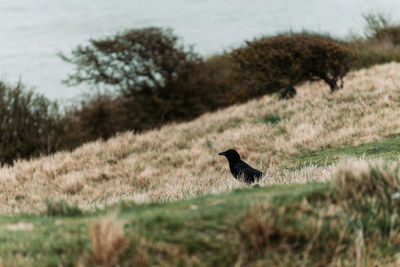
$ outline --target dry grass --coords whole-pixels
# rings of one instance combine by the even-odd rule
[[[123,224],[111,218],[103,218],[92,225],[90,229],[91,247],[91,254],[93,263],[97,266],[106,266],[104,267],[118,266],[119,257],[127,243],[124,233],[123,228]]]
[[[355,40],[348,43],[352,52],[356,56],[356,60],[352,61],[352,69],[360,69],[370,67],[377,64],[382,64],[394,61],[399,62],[400,60],[400,45],[396,44],[389,40]]]
[[[278,208],[271,205],[262,204],[254,207],[248,212],[240,229],[241,241],[241,247],[239,259],[240,265],[248,265],[257,258],[263,260],[268,257],[269,264],[263,265],[284,266],[329,266],[335,258],[335,253],[331,253],[343,246],[342,238],[338,237],[333,233],[329,236],[335,236],[336,238],[325,240],[321,237],[322,226],[324,222],[326,228],[329,216],[320,210],[316,211],[314,207],[304,203],[292,204],[291,206]],[[311,256],[317,254],[324,255],[318,263],[310,264],[309,260]],[[338,229],[338,224],[329,229],[333,232]]]
[[[344,89],[331,95],[328,87],[321,83],[306,84],[298,89],[298,95],[293,99],[279,102],[275,96],[266,96],[243,105],[236,105],[214,113],[206,114],[191,122],[168,125],[160,129],[141,134],[128,133],[122,134],[105,142],[95,142],[87,144],[70,153],[60,153],[34,160],[17,162],[14,166],[0,169],[0,213],[23,212],[36,212],[44,210],[46,198],[61,199],[85,209],[102,206],[123,200],[131,200],[139,202],[152,201],[170,201],[207,193],[215,193],[247,186],[231,178],[226,160],[216,154],[228,148],[236,148],[245,160],[266,172],[268,176],[261,184],[300,182],[331,179],[332,175],[331,167],[326,168],[310,167],[296,171],[282,171],[280,165],[292,155],[308,150],[312,151],[337,146],[355,145],[367,142],[375,141],[382,137],[400,132],[398,120],[400,113],[400,65],[392,63],[352,73],[347,76]],[[262,120],[269,115],[279,116],[281,120],[275,123],[269,123]]]

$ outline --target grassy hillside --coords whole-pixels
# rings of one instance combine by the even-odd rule
[[[120,204],[102,212],[73,217],[20,215],[0,216],[0,258],[5,266],[192,266],[399,266],[398,254],[400,250],[400,219],[398,215],[400,198],[394,196],[400,189],[398,168],[381,163],[370,166],[360,161],[347,165],[341,165],[335,173],[335,183],[317,183],[278,185],[246,189],[175,202],[136,205],[132,204]]]
[[[205,115],[191,122],[171,125],[143,134],[124,133],[106,142],[89,143],[70,153],[61,153],[29,161],[19,161],[13,167],[0,168],[0,262],[7,266],[57,265],[144,266],[152,265],[167,266],[187,265],[230,266],[234,265],[285,266],[373,266],[377,265],[396,266],[400,249],[400,219],[398,215],[400,185],[398,167],[400,135],[399,121],[400,109],[400,64],[388,64],[352,73],[347,78],[344,89],[332,95],[324,84],[315,83],[302,85],[294,99],[283,101],[271,96]],[[236,148],[246,161],[268,173],[258,187],[252,187],[238,182],[231,177],[226,159],[216,154],[228,148]],[[367,163],[361,159],[377,160],[381,163]]]
[[[400,113],[400,65],[392,63],[348,74],[343,90],[331,94],[327,85],[318,83],[306,84],[298,89],[298,95],[293,99],[279,102],[275,96],[267,96],[243,105],[234,106],[214,113],[206,114],[191,122],[166,126],[160,129],[141,134],[125,133],[105,142],[94,142],[83,146],[70,153],[61,153],[29,161],[19,161],[12,167],[0,168],[0,213],[5,214],[20,212],[37,213],[46,209],[46,202],[63,199],[72,205],[88,210],[125,200],[138,202],[178,200],[208,193],[217,193],[247,186],[232,179],[226,160],[216,154],[228,148],[236,148],[246,161],[267,173],[268,177],[261,184],[283,183],[331,180],[332,166],[324,164],[305,164],[301,156],[329,149],[338,148],[370,143],[400,132],[398,120]],[[340,161],[343,155],[339,155],[336,161]]]

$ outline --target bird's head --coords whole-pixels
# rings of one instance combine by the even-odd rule
[[[219,155],[221,155],[225,156],[228,160],[229,161],[238,161],[240,160],[240,156],[236,150],[232,149],[229,149],[223,152],[220,152]]]

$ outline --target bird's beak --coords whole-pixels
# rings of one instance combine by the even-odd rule
[[[225,152],[221,152],[217,155],[221,155],[225,156],[227,154]]]

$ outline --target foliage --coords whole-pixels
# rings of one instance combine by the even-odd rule
[[[12,163],[15,158],[25,158],[53,152],[63,147],[63,141],[61,137],[65,130],[63,126],[60,122],[60,115],[57,104],[49,100],[42,95],[38,94],[31,90],[29,90],[20,82],[13,86],[8,85],[0,80],[0,163]]]
[[[389,27],[392,23],[390,17],[389,18],[386,14],[380,13],[365,13],[367,14],[363,14],[363,16],[365,23],[364,35],[369,39],[377,38],[376,37],[381,34],[379,33],[383,30]]]
[[[348,45],[354,58],[351,64],[351,69],[356,69],[367,68],[377,64],[381,64],[395,61],[400,63],[400,25],[394,23],[388,15],[380,13],[369,13],[364,15],[363,15],[365,23],[364,38],[355,36],[352,39],[348,40]]]
[[[294,97],[297,93],[295,88],[293,87],[295,86],[290,85],[288,86],[283,90],[279,93],[279,99],[289,99]]]
[[[382,64],[395,61],[400,63],[400,46],[393,43],[393,42],[386,40],[354,40],[349,42],[349,48],[354,58],[351,64],[351,68],[354,70],[371,67],[378,64]]]
[[[113,136],[116,132],[120,132],[129,129],[123,125],[123,119],[127,116],[123,109],[120,99],[108,94],[101,94],[99,95],[88,96],[79,103],[70,106],[66,108],[64,117],[62,119],[64,124],[69,126],[69,130],[64,139],[66,143],[70,147],[75,147],[83,143],[99,139],[107,139]]]
[[[294,86],[306,81],[323,80],[329,85],[332,91],[336,90],[343,85],[343,78],[349,70],[352,58],[348,48],[344,43],[331,39],[330,37],[310,34],[285,34],[272,37],[265,37],[246,42],[246,46],[234,50],[230,53],[236,64],[235,69],[235,77],[251,90],[255,96],[259,96],[269,93],[277,92],[290,86]]]
[[[394,23],[389,15],[381,13],[368,13],[363,15],[364,20],[366,25],[365,26],[364,34],[368,40],[389,41],[396,45],[400,45],[400,26],[398,23]]]
[[[374,37],[375,39],[382,40],[391,41],[393,44],[398,45],[400,44],[400,25],[392,25],[390,26],[386,26],[385,28],[379,29],[376,33]]]
[[[76,71],[65,80],[69,85],[87,83],[98,89],[109,89],[86,98],[79,103],[68,107],[61,117],[55,104],[41,96],[41,104],[35,100],[35,105],[49,105],[48,109],[39,113],[49,117],[44,121],[34,123],[48,127],[45,134],[29,134],[29,138],[18,137],[22,142],[10,144],[8,134],[3,134],[3,146],[0,150],[0,161],[10,163],[17,158],[27,158],[60,150],[74,148],[86,142],[98,139],[108,139],[117,133],[129,130],[141,131],[159,127],[169,122],[190,120],[208,111],[238,103],[272,92],[280,91],[280,99],[292,98],[296,93],[295,85],[305,81],[322,79],[329,83],[332,91],[342,85],[342,79],[349,67],[355,69],[395,60],[400,60],[400,47],[389,40],[376,38],[369,40],[358,39],[349,42],[345,45],[328,37],[309,34],[289,34],[257,39],[229,54],[215,55],[203,60],[190,48],[186,48],[170,29],[151,28],[129,30],[111,37],[90,41],[88,46],[77,46],[70,57],[60,54],[63,59],[75,65]],[[377,37],[383,26],[390,29],[389,20],[382,18],[369,19]],[[25,123],[22,129],[31,131],[36,128],[27,126],[27,118],[5,126],[9,127],[18,123]],[[22,85],[18,85],[22,96],[31,94]],[[12,131],[6,130],[9,135]]]
[[[96,40],[91,40],[88,46],[78,46],[72,53],[71,57],[59,54],[64,60],[75,65],[77,71],[68,77],[65,82],[70,85],[87,83],[96,88],[113,88],[113,96],[102,94],[84,103],[81,110],[75,109],[74,116],[78,118],[82,127],[88,129],[90,138],[97,137],[108,138],[117,131],[126,130],[134,130],[138,131],[153,128],[172,121],[179,121],[191,119],[205,112],[228,104],[221,95],[222,89],[216,75],[191,48],[186,48],[174,34],[171,29],[153,28],[133,29],[107,38]]]
[[[107,86],[120,90],[125,94],[130,95],[134,95],[138,92],[145,94],[151,94],[153,90],[162,90],[168,84],[174,81],[192,65],[201,62],[200,57],[190,49],[186,49],[179,41],[178,37],[174,35],[171,29],[151,28],[134,29],[119,33],[114,36],[96,40],[91,39],[89,45],[85,46],[79,45],[72,53],[71,57],[61,54],[61,58],[67,62],[74,64],[76,68],[76,72],[68,76],[65,82],[70,85],[80,84],[84,82],[96,87]]]

